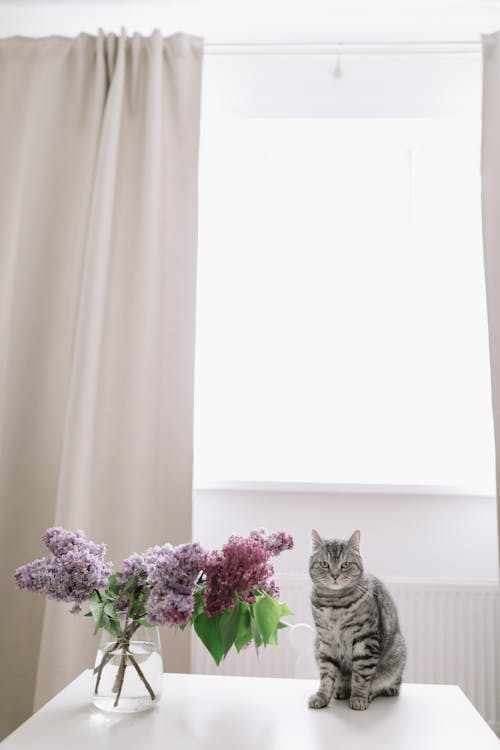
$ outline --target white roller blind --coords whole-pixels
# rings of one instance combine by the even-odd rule
[[[266,118],[205,119],[202,138],[201,167],[195,442],[195,482],[232,480],[451,486],[493,492],[493,450],[480,218],[479,159],[479,122],[477,118]]]

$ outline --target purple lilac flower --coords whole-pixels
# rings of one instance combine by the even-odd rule
[[[82,530],[74,533],[58,527],[48,528],[43,537],[44,542],[53,555],[32,562],[18,568],[15,573],[15,581],[18,588],[38,592],[52,599],[75,603],[70,612],[76,613],[81,610],[81,603],[89,599],[94,589],[98,589],[107,585],[107,580],[113,565],[103,561],[106,550],[105,544],[98,544],[86,539]]]
[[[261,588],[264,593],[273,598],[278,599],[280,594],[280,590],[276,583],[274,579],[270,578]]]
[[[175,592],[165,592],[159,589],[154,589],[151,593],[148,602],[148,620],[152,623],[161,625],[165,624],[171,626],[180,626],[186,624],[191,616],[194,606],[194,599],[192,595],[175,593]]]
[[[60,557],[69,552],[84,548],[91,554],[103,558],[106,552],[106,544],[96,544],[90,540],[86,540],[84,532],[80,530],[74,532],[68,531],[60,527],[52,527],[47,529],[42,538],[47,547],[56,557]]]
[[[120,585],[124,585],[129,582],[132,578],[135,578],[139,584],[146,581],[149,571],[144,556],[134,553],[123,561],[121,570],[118,574],[117,583]]]
[[[119,585],[124,585],[129,582],[134,577],[139,585],[149,583],[151,577],[160,561],[167,556],[173,549],[172,545],[167,543],[161,547],[157,545],[149,548],[141,554],[134,553],[123,561],[122,568],[118,575],[118,581]]]
[[[167,549],[163,548],[157,558],[155,568],[148,578],[149,583],[153,586],[147,602],[147,618],[151,623],[177,626],[186,624],[191,616],[194,606],[193,591],[200,573],[205,566],[207,554],[198,543],[187,543],[174,548]]]
[[[272,532],[268,534],[265,528],[261,528],[251,531],[249,536],[259,542],[267,551],[270,556],[276,556],[282,552],[282,551],[292,549],[294,544],[292,536],[282,531],[278,532]]]
[[[253,538],[248,538],[232,535],[219,553],[217,550],[209,554],[205,568],[205,573],[207,580],[207,590],[205,610],[209,616],[219,615],[226,609],[231,610],[236,605],[236,594],[241,600],[253,603],[256,599],[251,589],[265,586],[273,574],[273,567],[268,562],[268,553],[260,542]]]

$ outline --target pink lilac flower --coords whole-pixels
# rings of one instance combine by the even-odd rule
[[[263,528],[252,530],[247,538],[234,535],[230,537],[227,544],[223,547],[221,552],[215,551],[209,554],[205,571],[207,582],[207,591],[205,603],[205,611],[209,616],[220,615],[223,611],[232,609],[238,600],[251,604],[257,601],[253,589],[257,589],[275,598],[279,597],[279,590],[273,578],[274,568],[269,562],[269,558],[293,547],[293,538],[284,532],[275,532],[269,533]]]
[[[210,616],[222,614],[225,609],[230,610],[236,605],[237,597],[252,604],[256,599],[251,589],[265,586],[273,574],[273,567],[268,562],[268,553],[262,544],[255,539],[232,535],[220,551],[211,552],[208,556],[205,571],[207,582],[207,590],[205,608],[206,613]]]
[[[108,578],[113,564],[102,561],[107,550],[105,544],[97,544],[87,539],[81,530],[74,533],[58,527],[54,527],[47,530],[42,538],[53,555],[32,562],[18,568],[15,573],[15,581],[18,588],[38,592],[52,599],[74,603],[71,612],[76,613],[81,610],[81,603],[89,599],[94,589],[107,586]]]
[[[177,626],[186,624],[191,616],[194,606],[193,593],[197,579],[205,566],[207,554],[198,543],[187,543],[171,549],[162,548],[156,562],[154,570],[148,575],[148,581],[152,587],[147,604],[147,618],[151,623],[172,626]]]

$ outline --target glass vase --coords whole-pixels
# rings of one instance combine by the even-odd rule
[[[103,629],[97,654],[94,671],[94,690],[93,703],[98,709],[118,713],[131,713],[150,709],[158,703],[161,694],[163,667],[161,645],[158,626],[146,627],[132,622],[122,622],[123,636],[115,637]]]

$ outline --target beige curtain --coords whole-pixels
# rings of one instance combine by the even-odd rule
[[[187,541],[191,536],[192,429],[197,209],[197,174],[202,40],[181,34],[165,39],[156,31],[149,38],[108,35],[29,39],[16,37],[0,41],[0,547],[1,562],[0,734],[6,734],[31,712],[85,668],[93,665],[96,647],[88,619],[68,614],[69,607],[14,588],[11,574],[17,566],[46,553],[40,538],[45,528],[55,524],[84,531],[89,538],[108,543],[108,557],[118,566],[125,556],[155,543]],[[188,636],[168,634],[164,644],[166,671],[189,671]]]
[[[496,472],[497,504],[500,497],[500,32],[489,35],[484,35],[482,40],[483,54],[482,142],[481,162],[483,241],[485,265],[491,376],[496,458]],[[500,511],[497,506],[497,518],[500,518]]]

